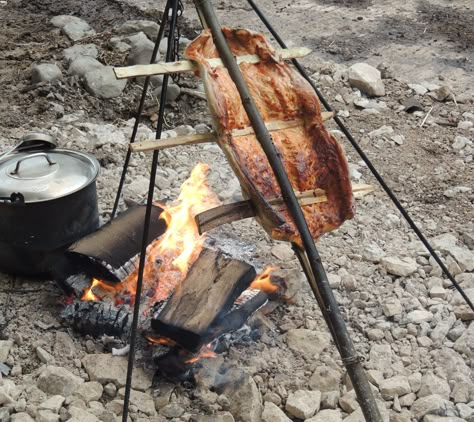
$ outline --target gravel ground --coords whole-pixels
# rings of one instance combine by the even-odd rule
[[[293,45],[307,45],[316,51],[303,63],[416,221],[420,225],[468,295],[474,300],[473,148],[474,118],[472,81],[472,5],[468,2],[421,1],[411,4],[363,1],[297,2],[291,5],[264,1]],[[448,282],[337,128],[331,122],[327,124],[344,146],[354,181],[375,184],[375,192],[357,201],[357,216],[317,242],[333,289],[358,352],[362,357],[385,421],[474,421],[473,352],[474,316]],[[285,271],[289,289],[297,294],[289,301],[275,303],[252,317],[245,329],[233,336],[230,348],[215,358],[199,361],[190,380],[152,379],[155,370],[148,346],[140,343],[130,418],[135,421],[322,421],[363,421],[352,387],[316,303],[288,246],[271,240],[252,218],[220,227],[211,235],[259,268],[276,263]],[[45,129],[57,137],[60,145],[93,153],[102,165],[98,186],[101,220],[106,222],[111,210],[141,88],[132,82],[116,98],[104,99],[90,94],[81,78],[68,75],[69,63],[63,58],[64,50],[76,44],[95,43],[99,62],[105,65],[126,65],[128,50],[121,50],[113,40],[124,22],[137,19],[157,20],[159,13],[144,2],[84,1],[69,0],[64,2],[10,1],[0,7],[2,30],[0,105],[2,150],[31,129]],[[94,339],[75,332],[60,319],[65,294],[51,281],[0,275],[0,368],[11,370],[0,378],[0,421],[112,421],[120,419],[126,358],[113,356],[110,349],[127,343],[109,338]],[[181,184],[199,161],[211,167],[209,184],[222,200],[231,202],[240,197],[238,184],[219,149],[214,144],[171,149],[161,154],[156,200],[176,199]],[[178,82],[182,93],[170,104],[166,118],[167,136],[190,134],[210,124],[205,102],[182,89],[199,90],[199,81],[186,76]],[[368,99],[348,83],[348,68],[357,61],[377,65],[384,61],[385,96]],[[124,191],[124,199],[138,201],[147,194],[150,155],[133,156]],[[85,41],[72,41],[48,21],[60,13],[82,17],[97,33]],[[60,80],[31,85],[31,66],[40,63],[56,63],[63,76]],[[218,13],[227,24],[246,22],[253,28],[248,8],[219,2]],[[150,138],[157,110],[156,95],[149,96],[139,138]],[[318,25],[310,25],[309,6],[326,11],[334,21],[333,30],[315,31],[324,18],[315,13]],[[181,30],[189,40],[198,34],[198,25],[188,3]],[[301,32],[286,23],[293,15],[301,16]],[[360,15],[367,24],[363,38],[357,22]],[[406,112],[407,100],[416,103],[418,111]],[[447,97],[440,102],[439,88],[444,88]],[[397,46],[407,47],[402,55]]]

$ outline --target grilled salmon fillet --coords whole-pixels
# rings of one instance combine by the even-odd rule
[[[271,130],[271,135],[294,190],[301,191],[321,189],[325,191],[327,202],[308,205],[302,207],[312,235],[315,241],[323,234],[340,226],[345,220],[354,217],[354,201],[347,164],[341,148],[336,139],[324,127],[318,98],[309,84],[292,66],[284,62],[261,34],[249,30],[222,28],[234,56],[259,55],[259,63],[242,62],[240,67],[251,94],[266,124]],[[207,94],[208,102],[219,144],[239,180],[244,196],[251,199],[256,208],[257,220],[274,239],[290,241],[299,243],[299,236],[293,220],[285,207],[274,208],[268,201],[282,194],[266,156],[252,131],[250,122],[241,101],[237,88],[223,65],[216,66],[210,59],[219,57],[210,32],[206,30],[185,49],[185,56],[196,63]]]

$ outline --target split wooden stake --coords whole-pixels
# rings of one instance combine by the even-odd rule
[[[164,149],[179,146],[190,145],[217,141],[217,134],[213,131],[203,134],[197,134],[171,138],[149,141],[137,142],[130,145],[130,152],[144,152]],[[303,120],[297,119],[299,120],[285,121],[273,121],[266,123],[269,132],[297,127],[304,125]],[[252,127],[248,127],[243,129],[237,129],[231,132],[233,136],[246,136],[254,133]],[[335,112],[322,112],[322,122],[327,121],[335,116]]]
[[[200,234],[224,224],[255,216],[255,210],[250,200],[246,200],[213,208],[196,215],[195,220]],[[301,206],[304,206],[313,204],[327,202],[327,197],[325,191],[318,189],[299,192],[295,192],[297,199]],[[374,190],[373,185],[363,184],[352,184],[352,191],[356,199],[366,195]],[[277,209],[281,209],[284,205],[282,197],[268,199],[267,201]]]
[[[169,62],[170,63],[163,62],[145,65],[138,65],[116,68],[113,69],[117,79],[133,78],[137,77],[176,73],[191,72],[198,70],[196,65],[192,61],[184,60],[183,61]],[[283,59],[290,59],[301,58],[306,56],[312,51],[308,48],[304,47],[295,47],[297,48],[277,49],[275,53]],[[258,63],[261,58],[257,55],[244,55],[236,57],[237,63]],[[211,66],[216,67],[223,66],[222,60],[218,58],[208,60]]]

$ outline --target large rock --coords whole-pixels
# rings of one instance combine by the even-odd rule
[[[67,35],[72,41],[76,41],[87,36],[94,35],[95,31],[89,26],[87,22],[77,17],[68,15],[60,15],[52,18],[50,21],[51,24],[61,29],[63,33]]]
[[[323,392],[334,391],[339,390],[342,377],[341,372],[337,370],[327,366],[322,366],[317,368],[316,368],[309,381],[309,385],[311,389],[316,390]]]
[[[287,334],[287,338],[286,340],[289,348],[308,356],[312,356],[321,354],[321,352],[330,346],[330,336],[328,333],[309,330],[307,329],[290,329]]]
[[[287,417],[285,413],[277,406],[273,403],[269,402],[265,402],[263,412],[261,418],[262,422],[291,422],[291,419]]]
[[[122,356],[113,356],[110,354],[91,354],[86,356],[82,359],[82,363],[91,381],[98,381],[103,385],[111,382],[120,387],[125,386],[127,367],[127,358]],[[135,368],[133,372],[132,384],[132,388],[140,391],[144,391],[151,387],[152,381],[152,377],[140,368]]]
[[[77,58],[86,56],[87,57],[97,58],[99,53],[96,44],[78,44],[65,49],[63,53],[66,60],[69,63],[73,61]]]
[[[386,257],[381,259],[381,263],[388,273],[392,274],[397,276],[406,277],[414,273],[417,269],[417,264],[415,260],[409,257],[405,257],[401,259],[396,257]]]
[[[462,272],[463,271],[474,271],[474,253],[468,249],[463,247],[456,246],[452,246],[447,249],[447,251],[454,259],[458,264]]]
[[[349,68],[349,82],[351,86],[370,96],[381,96],[385,95],[385,90],[380,71],[366,63],[356,63]]]
[[[62,79],[62,73],[58,66],[54,64],[48,63],[41,64],[33,65],[31,73],[31,82],[34,84],[41,82],[51,82],[57,80]]]
[[[40,375],[37,382],[37,387],[46,393],[53,395],[60,395],[66,397],[74,393],[84,381],[83,379],[75,375],[64,368],[55,366],[48,366]]]
[[[299,390],[295,392],[290,394],[287,399],[285,408],[288,413],[295,417],[303,420],[311,417],[318,411],[320,407],[321,397],[321,393],[322,392],[318,391]]]
[[[147,20],[131,20],[125,22],[116,29],[117,34],[133,34],[141,32],[145,33],[149,39],[156,39],[159,30],[159,26],[156,22]]]
[[[401,396],[410,393],[411,391],[410,385],[406,376],[396,376],[382,381],[379,386],[381,392],[383,396],[388,398],[392,399],[396,396]]]
[[[437,395],[431,395],[420,398],[414,402],[410,409],[414,418],[420,420],[426,415],[431,414],[435,415],[442,416],[446,415],[447,405],[446,401],[441,396]]]
[[[78,76],[82,78],[88,72],[104,68],[104,65],[94,58],[89,56],[79,56],[71,62],[68,70],[68,74]]]
[[[435,375],[431,372],[427,372],[422,377],[420,390],[418,392],[418,397],[423,397],[432,395],[437,394],[445,399],[449,399],[451,390],[449,385],[447,381]]]
[[[237,422],[260,422],[263,408],[261,396],[256,384],[252,377],[247,373],[241,369],[237,368],[230,368],[222,377],[222,381],[216,390],[220,394],[225,394],[228,398],[230,402],[230,411]]]
[[[86,87],[90,93],[96,97],[106,99],[114,98],[120,96],[125,88],[128,80],[117,80],[111,66],[104,66],[103,68],[92,70],[86,73],[84,77]]]

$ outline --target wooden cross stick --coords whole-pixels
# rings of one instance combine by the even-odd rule
[[[190,145],[217,141],[217,136],[216,132],[212,131],[204,134],[195,134],[172,138],[138,142],[130,144],[130,152],[144,152],[164,149],[184,145]],[[297,119],[298,120],[284,121],[271,121],[266,123],[267,127],[270,132],[285,129],[301,126],[304,124],[303,120]],[[236,129],[232,131],[232,136],[246,136],[254,133],[252,127],[248,127],[241,129]],[[322,122],[327,121],[335,116],[335,112],[322,112]]]
[[[114,72],[117,79],[131,78],[164,74],[191,72],[199,70],[197,67],[192,61],[184,60],[183,61],[169,62],[162,62],[154,64],[128,66],[119,68],[114,67]],[[308,48],[304,47],[294,47],[296,48],[281,49],[277,49],[275,53],[283,59],[288,59],[301,58],[306,56],[312,51]],[[261,58],[257,55],[244,55],[242,56],[237,56],[236,60],[238,64],[246,62],[247,63],[258,63]],[[220,58],[208,59],[211,66],[216,67],[223,66],[222,60]]]
[[[224,224],[247,218],[254,217],[256,213],[251,200],[245,200],[216,207],[196,215],[195,220],[200,234]],[[299,203],[303,206],[319,203],[327,202],[327,197],[324,191],[319,189],[300,192],[295,192]],[[352,190],[355,198],[360,198],[375,190],[372,185],[364,184],[352,184]],[[282,197],[268,198],[268,202],[278,210],[284,207],[284,203]]]

